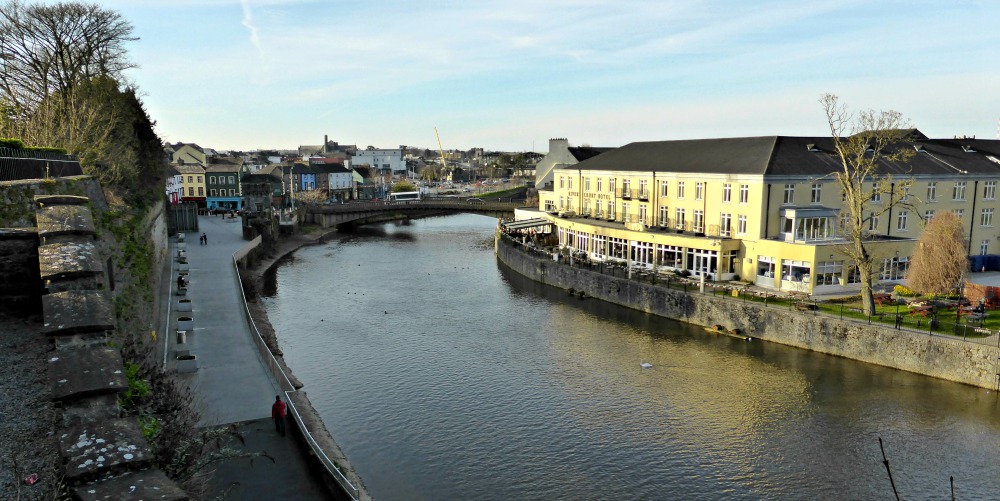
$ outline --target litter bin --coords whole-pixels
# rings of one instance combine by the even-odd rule
[[[185,344],[186,342],[186,330],[177,330],[176,333],[176,340],[177,344]]]

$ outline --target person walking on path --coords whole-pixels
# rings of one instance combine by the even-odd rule
[[[207,234],[205,233],[204,232],[201,236],[201,240],[203,245],[207,245]]]
[[[276,429],[284,438],[285,435],[285,426],[286,404],[281,400],[280,396],[276,396],[275,402],[272,406],[272,417],[275,423]]]

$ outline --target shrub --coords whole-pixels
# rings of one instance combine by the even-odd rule
[[[902,297],[916,297],[918,294],[902,285],[896,285],[893,289],[894,293]]]

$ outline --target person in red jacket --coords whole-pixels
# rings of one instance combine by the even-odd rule
[[[285,428],[286,404],[281,400],[280,396],[276,396],[274,404],[272,406],[272,419],[274,420],[277,432],[280,432],[282,436],[285,436]]]

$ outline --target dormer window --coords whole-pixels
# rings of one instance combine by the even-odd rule
[[[977,151],[970,145],[962,145],[962,148],[964,152],[969,153],[974,153]]]
[[[808,151],[813,152],[819,152],[820,150],[815,143],[810,143],[806,145]]]
[[[914,145],[914,149],[915,149],[917,153],[926,153],[926,150],[924,146],[920,145]]]

